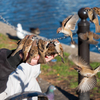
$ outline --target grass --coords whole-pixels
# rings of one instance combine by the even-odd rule
[[[0,48],[6,48],[12,50],[10,49],[15,49],[17,46],[17,41],[15,40],[9,39],[6,35],[0,34]]]
[[[58,75],[59,73],[59,78],[57,78],[63,80],[62,77],[67,77],[65,78],[69,77],[73,77],[73,79],[71,81],[72,83],[76,81],[75,80],[78,75],[78,72],[77,74],[76,70],[73,69],[73,66],[76,66],[72,61],[68,60],[69,53],[68,55],[68,53],[64,53],[65,56],[64,61],[66,63],[62,63],[61,60],[61,59],[58,55],[55,59],[58,61],[53,64],[46,64],[42,65],[41,69],[44,73],[45,72],[46,75]],[[94,62],[89,64],[91,65],[90,66],[94,69],[100,65],[100,63],[98,62]],[[99,77],[100,79],[100,73],[98,73],[97,76],[97,81],[100,83]],[[76,87],[77,84],[74,84],[76,85],[72,87]]]
[[[68,53],[64,53],[65,57],[64,55],[64,62],[66,63],[62,63],[61,61],[61,57],[58,56],[54,58],[58,61],[54,62],[50,62],[46,64],[42,64],[41,67],[42,74],[41,72],[40,76],[43,75],[41,76],[46,76],[47,78],[51,76],[51,79],[55,80],[54,81],[54,83],[52,83],[57,85],[57,81],[59,85],[59,82],[61,82],[65,85],[71,89],[75,89],[78,85],[78,75],[77,71],[74,70],[73,67],[76,66],[73,62],[68,59],[69,54]],[[0,48],[6,48],[12,50],[10,49],[15,49],[17,46],[17,42],[16,40],[12,40],[10,39],[6,36],[2,34],[0,34]],[[92,62],[94,63],[90,63],[90,66],[94,69],[100,65],[100,63],[96,62]],[[100,72],[96,75],[97,79],[97,86],[99,86],[100,88]],[[100,93],[100,92],[99,88],[95,87],[92,91],[94,93]],[[93,96],[91,93],[91,97]],[[49,78],[48,80],[50,81]],[[64,83],[65,82],[67,83]]]
[[[42,65],[41,69],[43,73],[41,73],[45,76],[50,77],[51,75],[51,80],[52,80],[51,82],[49,77],[48,81],[55,85],[59,86],[64,85],[66,88],[67,86],[67,89],[64,90],[68,91],[68,88],[70,89],[74,92],[69,91],[70,93],[75,95],[77,96],[76,92],[75,91],[77,90],[75,90],[78,85],[78,75],[77,71],[74,70],[73,67],[76,66],[72,61],[68,60],[68,58],[69,54],[67,53],[65,53],[65,57],[64,59],[65,63],[63,63],[62,64],[61,59],[58,55],[55,59],[58,59],[56,60],[58,61],[53,64],[47,63],[49,64]],[[98,72],[96,76],[97,78],[97,83],[96,87],[93,88],[90,92],[90,98],[94,98],[94,96],[92,96],[97,94],[98,96],[96,97],[100,97],[99,95],[100,91],[99,89],[100,87],[100,71],[99,74]],[[94,69],[100,65],[100,63],[98,62],[93,62],[89,64],[91,65],[90,66]],[[55,76],[56,76],[56,79],[52,77]],[[55,82],[52,82],[53,81]],[[62,83],[63,81],[63,84]]]
[[[49,75],[53,76],[51,75],[57,76],[57,80],[61,80],[59,81],[66,80],[67,80],[71,83],[69,84],[71,88],[75,88],[77,86],[78,82],[77,83],[78,78],[77,80],[78,73],[73,69],[74,68],[72,67],[76,65],[71,61],[68,59],[69,54],[68,53],[64,53],[64,62],[66,63],[62,63],[61,61],[61,57],[57,56],[55,59],[58,61],[52,64],[51,63],[45,64],[43,64],[41,68],[42,72],[45,72],[42,74],[48,75],[46,76],[51,76]],[[69,79],[71,80],[68,80]]]
[[[59,85],[60,84],[59,81],[59,79],[62,83],[62,81],[65,82],[67,87],[71,89],[76,89],[76,88],[78,85],[78,75],[77,71],[74,70],[73,67],[76,66],[72,61],[68,60],[68,58],[69,54],[67,53],[65,53],[65,57],[64,59],[65,63],[63,63],[62,64],[61,59],[58,55],[55,59],[58,61],[53,64],[48,64],[50,63],[43,65],[42,65],[41,69],[43,73],[43,75],[47,75],[47,77],[50,77],[51,74],[51,78],[54,80],[52,77],[52,76],[56,76],[56,80],[54,81],[57,82],[52,84],[57,85]],[[93,94],[98,93],[100,93],[100,91],[98,87],[100,86],[100,71],[99,74],[98,72],[96,76],[97,78],[97,83],[96,87],[93,87],[95,88],[91,90],[91,96],[90,94],[91,99],[93,96]],[[100,63],[98,62],[93,62],[89,64],[91,65],[90,66],[94,69],[100,65]],[[58,80],[58,84],[57,83]]]

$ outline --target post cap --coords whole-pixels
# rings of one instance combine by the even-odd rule
[[[85,19],[88,18],[88,15],[86,11],[84,9],[86,8],[81,8],[78,12],[78,14],[81,19]]]

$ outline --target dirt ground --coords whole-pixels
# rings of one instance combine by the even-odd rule
[[[58,87],[58,90],[60,87],[60,90],[64,91],[64,95],[66,95],[66,92],[67,93],[71,94],[76,97],[78,97],[77,92],[76,94],[76,89],[71,89],[70,86],[69,81],[66,80],[61,80],[63,81],[58,80],[56,74],[55,76],[53,75],[48,75],[50,76],[44,75],[42,72],[39,76],[39,77],[48,82],[51,84],[52,84],[57,87]],[[100,100],[100,95],[99,91],[94,92],[94,91],[91,90],[90,93],[90,100]],[[68,77],[68,80],[74,79],[73,78],[73,77]],[[71,100],[79,100],[77,98],[75,99],[68,99]],[[100,88],[100,86],[96,85],[97,88]],[[51,63],[52,65],[52,62]],[[67,97],[68,96],[66,96],[66,97]]]
[[[56,76],[45,76],[41,74],[39,77],[43,79],[51,84],[56,85],[54,86],[58,87],[67,92],[74,95],[74,96],[78,97],[78,96],[75,91],[77,90],[75,89],[71,89],[69,88],[69,84],[66,79],[66,81],[60,81],[56,80]],[[100,93],[93,93],[91,90],[90,93],[91,94],[93,95],[90,100],[100,100]],[[100,88],[100,86],[95,86],[99,88]],[[69,77],[69,79],[70,79],[70,78]],[[55,83],[55,81],[56,81],[56,82]],[[73,98],[73,100],[74,100],[74,99]]]

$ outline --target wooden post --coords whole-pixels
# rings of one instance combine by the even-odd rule
[[[81,20],[78,24],[78,33],[77,31],[78,34],[83,33],[83,34],[89,31],[90,29],[90,23],[86,20],[88,17],[87,12],[83,9],[85,8],[81,8],[78,12],[78,14],[81,19]],[[87,42],[82,40],[83,39],[80,39],[79,35],[78,37],[78,55],[82,57],[85,61],[89,63],[90,61],[90,52],[89,48],[90,46]],[[79,100],[90,100],[89,93],[90,92],[81,93],[79,92],[78,94]],[[84,77],[79,74],[78,75],[78,82],[79,84],[82,79]]]

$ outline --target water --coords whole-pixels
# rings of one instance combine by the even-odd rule
[[[47,38],[54,38],[63,37],[64,35],[63,33],[59,34],[56,33],[57,28],[60,27],[60,22],[61,22],[68,16],[74,14],[76,14],[80,8],[85,7],[100,7],[100,0],[1,0],[0,3],[0,15],[1,15],[12,25],[16,27],[18,23],[21,23],[24,30],[29,31],[30,31],[29,28],[32,27],[38,27],[40,30],[40,36],[43,36]],[[65,44],[70,45],[70,41],[71,41],[70,37],[67,38],[62,40],[60,40],[60,42]],[[94,45],[90,45],[90,51],[96,52],[99,53],[99,52],[95,46]],[[94,32],[95,32],[95,29],[94,24],[90,24],[90,30]],[[72,32],[76,32],[77,31],[77,27],[76,25],[76,30]],[[74,39],[76,42],[77,44],[77,39]],[[76,35],[73,37],[77,37],[77,33]],[[98,45],[100,46],[100,42]],[[0,20],[0,21],[4,21],[2,20]],[[99,38],[98,42],[100,40]],[[100,21],[100,18],[99,19]]]

